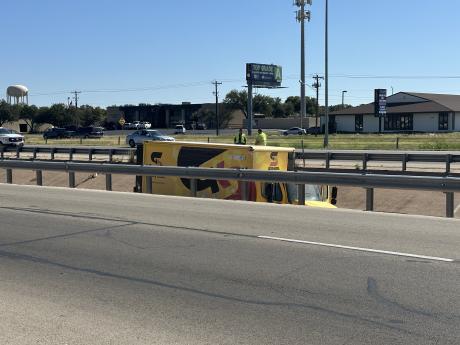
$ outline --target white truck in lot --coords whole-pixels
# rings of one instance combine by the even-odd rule
[[[10,146],[23,146],[24,144],[24,136],[19,134],[12,130],[6,128],[0,127],[0,143],[1,145]]]

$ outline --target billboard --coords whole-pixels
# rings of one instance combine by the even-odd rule
[[[246,63],[246,79],[248,83],[254,86],[263,87],[280,87],[282,82],[282,67],[277,65],[260,64],[252,63]]]
[[[387,111],[387,90],[385,89],[375,89],[374,94],[374,115],[377,117],[383,117],[386,115]]]

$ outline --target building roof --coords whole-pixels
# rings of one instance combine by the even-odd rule
[[[387,98],[387,114],[414,113],[427,113],[450,112],[460,112],[460,95],[437,94],[425,93],[401,92]],[[371,103],[336,111],[329,114],[331,115],[374,115],[374,102]],[[405,95],[412,96],[413,100],[409,102],[398,102],[398,98]]]

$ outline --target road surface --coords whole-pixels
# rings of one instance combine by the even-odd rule
[[[369,214],[357,211],[312,209],[304,207],[218,201],[28,186],[0,185],[0,344],[425,344],[457,344],[460,337],[460,224],[458,220],[383,214]]]

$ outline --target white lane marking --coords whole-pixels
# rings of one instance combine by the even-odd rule
[[[449,262],[453,262],[456,260],[447,258],[436,257],[421,255],[405,253],[390,251],[381,250],[365,248],[356,247],[340,245],[324,243],[299,240],[282,238],[266,236],[256,236],[261,239],[272,240],[287,242],[304,244],[320,246],[336,248],[358,251],[388,255],[407,257],[414,258],[430,260],[435,261]]]

